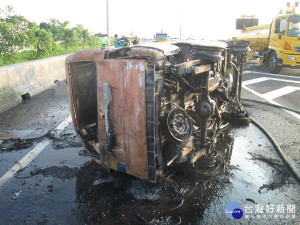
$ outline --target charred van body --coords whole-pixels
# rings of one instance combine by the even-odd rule
[[[213,145],[218,131],[227,123],[234,120],[248,121],[247,115],[241,108],[239,103],[241,88],[243,64],[245,56],[248,50],[249,43],[243,41],[226,43],[220,42],[202,42],[191,41],[172,43],[153,43],[109,50],[90,50],[77,52],[66,59],[66,69],[71,111],[74,127],[82,140],[87,151],[98,158],[105,167],[132,175],[142,179],[155,181],[157,173],[167,166],[185,162],[194,162],[199,158],[205,156]],[[187,144],[192,139],[200,144],[197,148]]]

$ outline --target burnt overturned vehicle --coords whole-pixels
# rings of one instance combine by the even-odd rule
[[[71,111],[74,127],[84,144],[86,151],[100,160],[101,164],[105,167],[155,182],[157,176],[165,167],[188,162],[194,163],[198,158],[201,162],[210,161],[209,153],[214,145],[218,132],[230,121],[249,121],[248,115],[241,109],[239,102],[241,91],[243,64],[249,43],[244,41],[226,43],[220,42],[194,42],[160,43],[153,43],[110,50],[90,50],[77,52],[66,59],[66,69]],[[198,145],[190,145],[191,140]]]

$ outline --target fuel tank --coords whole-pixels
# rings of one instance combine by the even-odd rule
[[[233,40],[240,40],[249,41],[251,44],[251,49],[260,51],[268,47],[269,45],[269,36],[270,26],[268,23],[267,25],[263,25],[250,27],[246,27],[244,28],[239,36],[233,37]]]

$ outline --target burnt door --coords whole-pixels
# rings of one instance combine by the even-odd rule
[[[148,179],[148,165],[147,148],[146,125],[146,87],[145,83],[146,63],[142,60],[108,59],[96,63],[97,65],[97,87],[98,135],[100,146],[101,156],[101,160],[104,165],[109,168],[130,174],[143,179]]]

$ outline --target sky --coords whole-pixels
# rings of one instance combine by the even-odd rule
[[[128,36],[132,33],[140,37],[145,37],[152,38],[156,32],[164,31],[172,38],[180,38],[180,26],[182,38],[190,38],[214,40],[227,39],[238,34],[240,31],[235,31],[235,20],[242,15],[255,15],[259,20],[260,25],[270,23],[272,19],[276,16],[281,8],[285,8],[286,4],[286,0],[146,0],[108,0],[109,4],[109,33],[111,37],[115,34]],[[106,0],[36,0],[0,0],[0,8],[2,9],[9,5],[13,6],[15,13],[23,16],[27,19],[37,23],[46,22],[53,18],[62,21],[69,21],[71,27],[81,24],[91,32],[98,33],[107,33]]]

